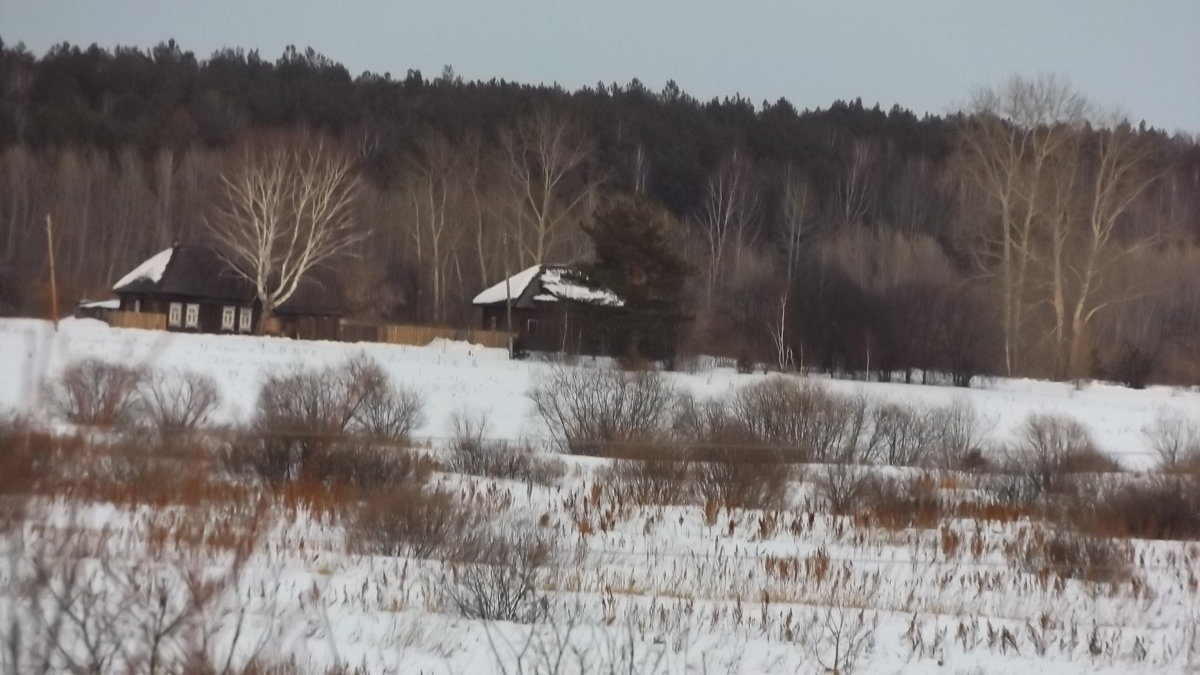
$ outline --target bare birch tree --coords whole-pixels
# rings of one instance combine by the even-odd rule
[[[741,249],[751,242],[760,207],[760,194],[753,180],[752,169],[742,154],[735,149],[720,165],[707,181],[698,218],[708,245],[706,272],[706,301],[711,306],[718,279],[726,272],[725,265],[732,265],[732,275],[736,275]]]
[[[1100,293],[1108,270],[1116,262],[1132,252],[1153,242],[1153,237],[1139,237],[1130,242],[1123,242],[1118,235],[1121,219],[1156,177],[1148,168],[1149,148],[1124,119],[1099,133],[1094,158],[1080,158],[1094,168],[1086,182],[1083,203],[1083,243],[1078,248],[1082,255],[1071,267],[1076,285],[1075,296],[1070,319],[1070,338],[1067,349],[1066,363],[1074,375],[1082,374],[1085,366],[1087,330],[1095,315],[1111,304],[1112,299],[1102,299]]]
[[[986,197],[990,219],[976,233],[971,251],[981,271],[997,279],[1001,290],[1005,370],[1010,375],[1022,367],[1022,328],[1027,307],[1030,265],[1035,259],[1036,218],[1051,159],[1074,137],[1085,117],[1088,105],[1085,99],[1055,77],[1043,77],[1032,81],[1014,77],[997,89],[977,92],[971,107],[972,114],[960,135],[960,155],[964,180]]]
[[[345,251],[364,237],[352,209],[361,188],[351,157],[318,137],[295,142],[280,141],[264,146],[247,146],[238,160],[220,178],[220,196],[212,218],[207,221],[208,228],[220,248],[254,286],[262,309],[255,331],[261,335],[274,311],[293,296],[306,276],[318,266]]]
[[[596,185],[583,169],[593,154],[593,144],[570,115],[543,108],[500,133],[505,157],[504,167],[514,201],[518,206],[512,226],[515,230],[513,239],[519,252],[521,264],[540,264],[554,256],[571,237],[569,225],[582,219]]]
[[[456,217],[454,210],[462,189],[461,172],[462,157],[445,136],[430,129],[419,141],[416,154],[409,159],[410,176],[406,187],[411,219],[405,224],[421,273],[427,276],[432,297],[428,307],[430,318],[439,322],[445,318],[447,287],[457,248],[457,237],[463,228]]]

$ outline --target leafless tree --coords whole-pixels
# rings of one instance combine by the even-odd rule
[[[1159,458],[1161,469],[1173,470],[1189,459],[1200,458],[1200,420],[1192,419],[1178,412],[1169,412],[1164,410],[1159,412],[1155,419],[1143,429],[1143,434]]]
[[[233,164],[220,178],[220,196],[213,217],[208,220],[209,230],[224,253],[254,286],[262,308],[256,331],[261,335],[275,309],[292,297],[311,270],[345,251],[364,237],[353,208],[361,187],[350,155],[318,136],[289,141],[282,139],[261,145],[247,145]]]
[[[839,177],[835,196],[836,218],[840,225],[862,224],[871,211],[877,197],[878,187],[879,145],[869,140],[856,138],[851,146],[849,156],[844,166],[844,173]]]
[[[1100,294],[1107,272],[1115,262],[1132,252],[1153,242],[1154,238],[1142,237],[1128,243],[1121,241],[1119,227],[1125,214],[1156,177],[1148,170],[1149,148],[1124,119],[1120,120],[1098,133],[1096,157],[1087,163],[1095,166],[1084,185],[1083,221],[1085,225],[1081,250],[1083,255],[1070,266],[1075,278],[1075,298],[1070,313],[1070,335],[1065,362],[1073,376],[1083,372],[1088,327],[1096,315],[1111,303]]]
[[[962,174],[968,185],[982,194],[989,205],[984,227],[977,228],[971,251],[981,270],[997,279],[1001,289],[1004,342],[1005,368],[1009,375],[1022,367],[1021,333],[1027,308],[1030,265],[1035,260],[1036,218],[1052,160],[1065,144],[1073,140],[1086,115],[1088,103],[1065,83],[1053,77],[1043,77],[1032,81],[1014,77],[997,89],[978,91],[971,106],[972,113],[960,135]]]
[[[578,123],[567,114],[547,108],[542,108],[501,133],[501,142],[505,157],[504,169],[516,209],[513,238],[522,266],[543,263],[560,254],[572,236],[570,225],[581,219],[594,194],[596,182],[587,172],[587,165],[593,154],[593,145]]]
[[[734,274],[739,266],[742,249],[752,243],[761,203],[761,195],[754,181],[753,170],[743,153],[735,149],[708,178],[698,219],[707,242],[706,287],[707,302],[711,305],[718,281],[731,265]]]

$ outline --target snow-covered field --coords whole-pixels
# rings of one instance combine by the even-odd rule
[[[362,351],[380,362],[395,380],[422,391],[427,403],[427,419],[417,435],[439,438],[449,434],[448,419],[457,409],[487,413],[496,436],[507,438],[542,438],[544,434],[526,396],[532,376],[553,366],[535,361],[508,361],[505,351],[441,340],[425,347],[295,341],[239,336],[208,336],[111,329],[97,320],[64,320],[56,333],[47,321],[0,319],[0,408],[35,410],[38,404],[38,383],[75,359],[94,357],[125,363],[199,371],[213,375],[222,387],[224,420],[239,421],[253,406],[262,373],[339,362]],[[1026,380],[991,380],[969,390],[952,387],[821,379],[836,391],[865,394],[877,399],[945,405],[963,397],[972,403],[990,428],[989,438],[998,442],[1010,440],[1012,432],[1031,413],[1051,413],[1072,416],[1087,425],[1100,448],[1131,468],[1141,468],[1155,461],[1141,430],[1165,410],[1195,415],[1200,409],[1200,392],[1158,386],[1139,391],[1107,384],[1076,384]],[[676,385],[702,395],[715,395],[763,378],[762,374],[740,375],[731,368],[716,368],[690,374],[670,374]]]
[[[823,673],[833,649],[861,651],[857,667],[843,673],[1055,673],[1200,672],[1200,546],[1191,543],[1130,541],[1133,574],[1104,581],[1066,579],[1017,567],[1013,552],[1047,536],[1041,522],[943,518],[933,527],[894,530],[824,513],[801,481],[792,486],[791,508],[775,511],[637,503],[606,479],[600,461],[567,458],[567,474],[550,486],[438,472],[434,483],[457,492],[503,527],[551,533],[569,556],[538,582],[552,600],[547,619],[533,627],[468,620],[448,608],[438,592],[458,571],[453,564],[435,558],[362,555],[347,543],[348,531],[333,517],[300,511],[276,516],[233,591],[250,612],[245,639],[267,656],[317,669],[339,666],[364,672],[486,673],[490,672]],[[4,320],[0,322],[0,407],[41,414],[40,383],[74,360],[87,357],[210,373],[222,387],[222,421],[244,421],[252,409],[263,372],[335,363],[361,351],[376,359],[394,379],[423,393],[427,415],[417,434],[434,449],[450,434],[450,417],[458,410],[487,413],[493,437],[541,441],[547,437],[526,396],[533,378],[552,364],[509,361],[503,351],[443,341],[423,348],[304,342],[237,336],[197,336],[110,328],[90,320],[66,320],[57,328],[35,320]],[[943,405],[965,397],[988,422],[990,441],[1002,445],[1030,412],[1070,415],[1088,426],[1099,446],[1129,468],[1149,468],[1154,460],[1141,431],[1164,411],[1200,414],[1200,393],[1163,388],[1135,391],[1108,385],[995,380],[973,389],[828,380],[827,387],[880,399]],[[187,518],[160,508],[75,502],[65,495],[41,505],[36,516],[44,525],[114,534],[101,545],[127,561],[150,558],[171,546],[148,544],[154,531],[182,531]],[[668,375],[676,386],[704,395],[721,394],[764,377],[714,368]],[[231,503],[217,514],[235,524],[252,511]],[[221,635],[228,639],[233,614],[225,613]]]

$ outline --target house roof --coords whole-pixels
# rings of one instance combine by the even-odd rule
[[[113,285],[113,291],[119,294],[130,293],[175,296],[200,300],[251,302],[257,297],[254,286],[237,267],[211,246],[176,244],[150,257]],[[340,313],[336,291],[312,277],[306,277],[291,298],[275,310],[279,313],[335,315]]]
[[[538,302],[572,301],[604,306],[620,307],[624,302],[614,293],[608,290],[591,288],[569,277],[570,268],[563,265],[551,265],[543,264],[530,267],[480,292],[473,300],[474,305],[491,305],[505,302],[511,297],[515,303],[527,299]]]
[[[126,275],[112,287],[115,293],[143,293],[189,297],[198,299],[247,301],[255,297],[254,287],[234,266],[211,247],[192,245],[177,244],[151,257]]]

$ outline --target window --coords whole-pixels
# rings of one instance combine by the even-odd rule
[[[497,317],[493,316],[490,319],[490,330],[495,331],[497,330],[497,325],[498,321]]]
[[[141,313],[141,303],[140,299],[135,299],[133,305],[132,311],[136,313]]]
[[[168,326],[177,327],[181,325],[182,313],[182,307],[181,303],[173,302],[169,304],[168,321]]]
[[[236,306],[225,305],[222,310],[221,330],[231,331],[235,330]]]
[[[239,330],[242,332],[250,332],[252,328],[252,309],[248,307],[242,307],[239,311]]]
[[[526,331],[528,335],[538,335],[538,321],[534,319],[527,319]]]
[[[185,328],[198,328],[199,318],[199,305],[195,303],[188,303],[186,307],[185,322]]]

